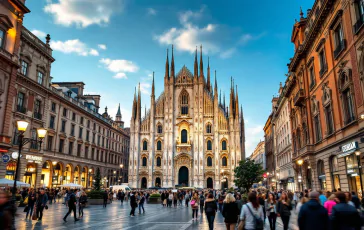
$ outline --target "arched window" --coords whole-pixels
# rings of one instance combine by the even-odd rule
[[[188,138],[187,137],[187,130],[183,129],[181,132],[181,143],[187,143]]]
[[[161,167],[161,158],[159,157],[157,157],[157,167]]]
[[[333,188],[337,190],[339,188],[341,188],[340,181],[339,171],[338,160],[337,156],[332,156],[330,159],[330,170]]]
[[[222,143],[222,150],[227,150],[227,145],[226,140],[223,140]]]
[[[148,150],[148,143],[145,139],[145,141],[143,141],[143,150],[146,150],[144,151]]]
[[[143,167],[147,166],[147,159],[148,158],[144,157],[142,159],[142,166],[145,166]]]
[[[181,115],[188,115],[188,106],[189,96],[187,91],[183,91],[181,94],[180,99],[180,105],[181,111]]]
[[[162,145],[161,141],[158,141],[157,144],[157,151],[161,151],[162,149]]]
[[[207,165],[208,167],[212,167],[212,158],[209,156],[207,159]]]
[[[207,142],[207,150],[212,150],[212,142],[213,141],[209,140]]]
[[[212,132],[212,128],[211,124],[207,124],[206,127],[206,133],[211,133]]]
[[[222,159],[222,166],[227,166],[227,159],[228,158],[224,157]]]
[[[157,131],[160,135],[162,132],[162,125],[158,125],[157,130]]]

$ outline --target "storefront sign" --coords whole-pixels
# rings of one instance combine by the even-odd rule
[[[288,178],[288,183],[294,183],[294,178]]]
[[[8,155],[3,155],[2,158],[3,163],[8,163],[10,160],[10,156]]]
[[[41,156],[27,155],[26,154],[26,158],[28,161],[29,162],[42,163],[42,158]]]
[[[351,154],[357,150],[358,146],[358,142],[353,142],[346,144],[341,147],[341,151],[342,153],[337,155],[338,158],[347,156]]]

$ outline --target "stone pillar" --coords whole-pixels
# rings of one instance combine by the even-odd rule
[[[42,163],[39,163],[34,165],[36,165],[36,180],[35,187],[38,188],[44,185],[41,184],[42,167]]]

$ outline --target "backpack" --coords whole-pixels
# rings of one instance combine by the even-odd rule
[[[255,225],[255,229],[258,230],[263,230],[264,228],[264,221],[259,217],[258,217],[255,215],[254,214],[250,208],[249,205],[246,205],[249,211],[254,218]]]

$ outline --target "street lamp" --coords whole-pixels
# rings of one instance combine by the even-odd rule
[[[27,121],[23,120],[18,120],[17,123],[17,128],[19,133],[18,136],[18,144],[19,148],[18,153],[17,162],[15,174],[13,187],[12,192],[12,205],[15,206],[16,200],[16,196],[17,182],[19,175],[20,160],[21,154],[22,149],[24,145],[32,141],[35,141],[40,144],[40,150],[44,138],[47,132],[47,130],[43,128],[39,128],[37,129],[38,139],[34,140],[30,138],[24,138],[24,134],[29,124]],[[14,208],[13,214],[12,225],[12,229],[15,229],[15,214],[16,210]]]
[[[92,170],[91,167],[88,171],[88,183],[89,181],[88,185],[91,186],[91,182],[90,178]]]
[[[120,169],[120,174],[123,175],[123,166],[125,165],[121,164],[119,165],[121,170]],[[119,184],[121,184],[120,181]],[[121,180],[121,182],[122,182],[122,181]]]
[[[116,179],[116,170],[113,171],[114,176],[114,180],[113,182],[115,185]]]
[[[302,179],[301,180],[301,184],[302,190],[300,191],[303,191],[303,183],[302,178],[303,180],[302,175],[302,165],[304,161],[302,159],[298,159],[300,160],[297,160],[297,164],[299,165],[300,169],[300,176]]]
[[[360,151],[355,151],[355,155],[357,156],[357,161],[359,172],[360,180],[361,192],[363,193],[362,177],[361,173],[362,175],[362,173],[360,161],[360,157],[361,153]]]

